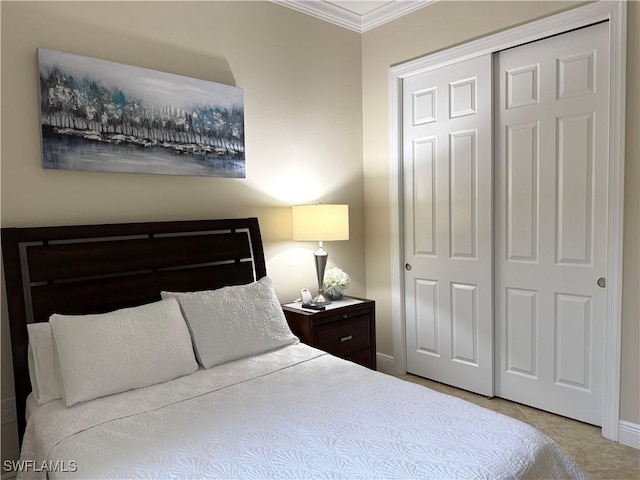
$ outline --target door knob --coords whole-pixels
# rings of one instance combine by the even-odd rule
[[[602,288],[605,288],[606,286],[606,279],[604,277],[600,277],[597,281],[597,285]]]
[[[411,271],[412,269],[412,265],[409,263],[407,263],[405,264],[405,268],[407,271]]]

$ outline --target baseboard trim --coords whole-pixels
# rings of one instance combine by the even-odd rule
[[[618,440],[621,444],[638,449],[640,449],[640,425],[625,421],[621,420],[619,422],[619,427]]]
[[[394,374],[394,357],[383,353],[377,352],[376,356],[377,364],[377,370],[384,373],[392,375]]]

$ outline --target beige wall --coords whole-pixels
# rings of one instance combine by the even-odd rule
[[[377,300],[377,319],[378,351],[393,356],[391,308],[389,169],[388,67],[419,57],[579,5],[579,2],[480,2],[444,2],[437,3],[364,34],[362,50],[363,62],[363,140],[365,186],[365,225],[367,276],[367,296]],[[627,139],[625,219],[628,228],[625,237],[625,266],[622,362],[621,419],[640,424],[640,362],[638,352],[640,348],[638,260],[640,239],[638,228],[638,191],[640,187],[638,168],[639,159],[638,138],[640,123],[638,103],[639,65],[638,23],[638,2],[629,2],[628,86],[630,103],[626,129]]]
[[[2,227],[258,216],[264,237],[268,273],[273,277],[281,302],[295,299],[302,287],[314,288],[315,276],[312,254],[317,245],[291,242],[290,204],[321,202],[350,204],[351,241],[327,243],[330,264],[340,266],[353,277],[348,293],[365,295],[361,95],[361,42],[358,34],[269,2],[1,2],[2,26],[1,221]],[[247,178],[243,180],[211,178],[52,171],[41,169],[36,48],[42,47],[243,87],[245,100]],[[2,399],[14,396],[6,316],[2,314]],[[15,422],[2,427],[2,459],[16,457]]]
[[[640,212],[640,134],[640,59],[640,1],[628,2],[627,72],[626,123],[626,140],[624,240],[622,352],[621,375],[622,379],[621,392],[621,418],[637,424],[640,423]]]

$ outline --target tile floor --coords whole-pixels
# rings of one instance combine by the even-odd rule
[[[558,442],[574,459],[590,480],[640,480],[640,450],[629,447],[604,439],[601,435],[600,428],[499,398],[488,399],[486,397],[411,375],[405,375],[402,379],[423,385],[440,392],[459,397],[479,405],[528,423],[534,426]]]

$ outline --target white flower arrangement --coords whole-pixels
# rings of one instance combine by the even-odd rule
[[[335,267],[328,269],[325,273],[323,285],[324,290],[328,291],[334,289],[341,292],[349,286],[350,279],[348,275],[343,271],[340,268]]]

